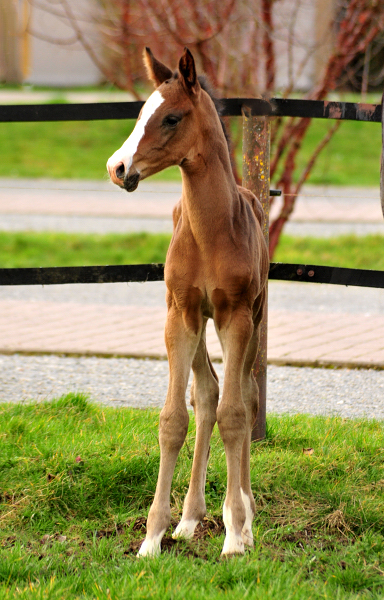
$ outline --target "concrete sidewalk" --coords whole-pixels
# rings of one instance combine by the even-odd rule
[[[26,291],[24,297],[16,299],[8,296],[5,289],[0,287],[0,353],[51,353],[99,355],[103,356],[166,357],[163,335],[166,310],[163,305],[144,306],[137,300],[127,305],[119,303],[100,304],[96,302],[31,300]],[[384,368],[384,310],[380,308],[372,313],[366,303],[357,312],[349,311],[343,313],[330,307],[326,311],[308,310],[296,305],[287,285],[286,308],[269,309],[268,362],[278,364],[308,365],[312,364]],[[180,184],[142,183],[135,194],[128,194],[112,187],[109,183],[0,180],[0,230],[2,215],[38,214],[43,215],[80,215],[86,218],[134,217],[158,219],[169,218],[180,193]],[[375,223],[384,230],[378,188],[361,190],[350,188],[320,188],[307,185],[298,201],[293,217],[298,223],[321,222],[326,224],[338,222]],[[208,346],[213,358],[221,359],[221,349],[211,322],[208,328]],[[272,212],[277,210],[277,199]]]
[[[181,194],[181,184],[165,182],[141,182],[137,190],[130,194],[107,182],[59,180],[30,180],[0,178],[0,230],[2,215],[15,214],[76,216],[93,217],[171,218],[173,208]],[[381,209],[379,187],[361,188],[305,185],[298,197],[291,220],[296,222],[355,223],[376,223],[384,225]],[[282,200],[276,197],[271,208],[271,220],[276,216]]]

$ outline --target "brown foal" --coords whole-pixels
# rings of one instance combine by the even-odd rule
[[[119,150],[108,160],[107,167],[112,181],[129,192],[135,190],[141,180],[171,165],[179,165],[182,175],[182,196],[173,213],[174,229],[165,264],[166,299],[168,308],[165,332],[170,374],[167,396],[160,417],[160,467],[155,496],[148,516],[146,536],[138,555],[154,555],[160,552],[161,540],[170,522],[170,491],[176,461],[186,436],[189,420],[185,396],[191,366],[194,374],[190,399],[196,416],[196,438],[190,484],[184,503],[182,518],[174,533],[174,537],[192,537],[196,526],[206,514],[205,484],[211,434],[216,421],[224,444],[227,466],[227,490],[223,511],[226,534],[222,554],[244,553],[244,545],[253,546],[252,524],[255,508],[250,479],[250,454],[251,432],[258,408],[258,388],[252,371],[259,343],[259,326],[263,310],[269,262],[267,249],[261,229],[263,213],[260,203],[250,191],[237,185],[233,176],[227,142],[215,104],[197,77],[193,56],[186,48],[175,73],[158,61],[147,47],[144,53],[144,63],[156,89],[144,105],[132,134]],[[218,379],[207,353],[205,331],[208,318],[212,318],[222,347],[224,364],[224,382],[220,404]]]

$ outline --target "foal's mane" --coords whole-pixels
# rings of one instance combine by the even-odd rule
[[[227,130],[226,126],[222,118],[222,115],[224,111],[224,107],[222,102],[217,96],[213,86],[209,80],[206,75],[199,75],[198,80],[202,89],[207,93],[213,102],[217,111],[225,138],[227,143],[228,150],[231,157],[231,144],[230,137]],[[179,76],[177,70],[174,74],[174,78],[177,79]]]
[[[224,107],[222,101],[216,96],[216,92],[208,78],[204,75],[199,75],[198,78],[200,84],[202,88],[208,95],[211,99],[214,105],[219,116],[221,125],[223,129],[223,132],[227,141],[228,151],[230,154],[230,140],[228,132],[224,122],[221,117],[224,111]]]
[[[202,89],[209,95],[212,100],[214,104],[220,120],[225,138],[228,146],[228,150],[230,153],[230,138],[226,127],[224,122],[222,118],[221,118],[224,111],[224,107],[222,102],[216,95],[216,93],[211,83],[205,75],[198,76],[198,80]]]

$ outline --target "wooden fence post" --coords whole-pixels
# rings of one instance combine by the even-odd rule
[[[256,117],[251,115],[251,110],[243,105],[243,186],[252,191],[259,199],[264,209],[265,217],[263,228],[264,236],[268,247],[269,237],[270,159],[270,119],[266,117]],[[267,327],[268,305],[266,301],[261,327],[259,349],[254,368],[255,375],[259,388],[259,412],[252,433],[252,440],[260,440],[265,438],[266,432],[266,398],[267,376]]]

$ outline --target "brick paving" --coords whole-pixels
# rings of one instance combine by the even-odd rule
[[[26,302],[18,300],[0,301],[0,353],[44,353],[166,358],[163,330],[167,310],[162,307],[116,306],[50,302]],[[303,312],[270,311],[268,333],[268,362],[275,364],[307,365],[311,364],[371,367],[384,367],[384,316],[377,315],[371,316],[359,314],[334,314]],[[208,322],[207,345],[212,358],[221,360],[221,349],[212,322]]]
[[[45,353],[165,358],[164,334],[165,307],[110,305],[4,299],[0,301],[0,353]],[[269,311],[268,344],[268,359],[270,363],[303,365],[312,364],[355,366],[384,368],[384,314],[373,315],[292,310],[292,305],[285,310]],[[61,182],[62,189],[52,190],[49,183],[33,181],[25,194],[22,190],[27,185],[20,180],[12,189],[11,180],[0,180],[0,227],[2,214],[65,214],[91,216],[136,216],[161,218],[169,216],[179,194],[179,184],[148,184],[133,195],[123,194],[105,184],[90,182]],[[317,221],[382,221],[378,189],[369,190],[337,189],[338,198],[331,198],[330,191],[308,187],[293,217],[298,220]],[[208,347],[213,358],[221,358],[220,346],[211,322],[207,331]],[[324,200],[324,194],[330,197]]]
[[[384,316],[377,315],[326,313],[270,311],[268,327],[268,356],[269,362],[277,364],[314,364],[371,367],[384,367]]]

